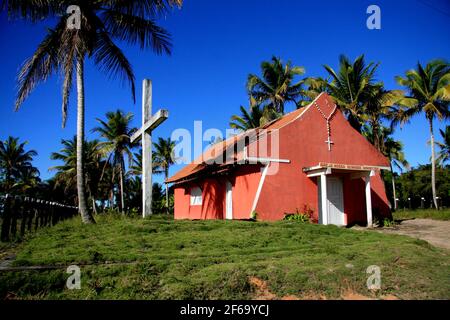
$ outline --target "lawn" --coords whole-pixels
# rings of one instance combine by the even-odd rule
[[[450,252],[433,247],[424,241],[403,236],[382,234],[374,231],[360,231],[328,226],[306,224],[297,222],[281,221],[272,223],[241,221],[174,221],[167,217],[154,217],[147,219],[105,216],[97,218],[97,225],[82,225],[78,218],[65,221],[51,228],[44,228],[16,248],[17,256],[14,266],[41,265],[60,265],[62,269],[39,271],[0,271],[0,298],[43,299],[252,299],[261,296],[261,287],[266,287],[272,297],[325,298],[340,298],[348,292],[376,298],[393,295],[401,299],[450,299]],[[81,290],[69,290],[65,288],[67,276],[65,269],[70,264],[81,264]],[[381,290],[374,292],[368,290],[366,268],[374,264],[381,268]]]
[[[412,210],[404,209],[400,209],[393,213],[394,220],[410,219],[417,218],[424,218],[438,220],[450,220],[450,209],[443,209],[439,210],[431,209],[422,209]]]

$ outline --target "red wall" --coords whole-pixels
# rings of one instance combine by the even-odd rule
[[[261,218],[265,220],[278,220],[283,218],[285,213],[294,212],[306,205],[314,210],[314,217],[318,220],[318,201],[317,178],[310,178],[303,172],[303,168],[317,165],[321,162],[375,166],[389,166],[388,161],[361,135],[351,127],[341,112],[337,112],[331,121],[331,139],[334,143],[329,151],[326,143],[327,137],[326,122],[315,106],[311,105],[300,118],[287,125],[279,130],[279,158],[291,160],[289,164],[279,163],[279,174],[267,176],[264,183],[256,210]],[[347,215],[348,223],[360,218],[365,220],[365,203],[364,182],[355,181],[344,183],[344,210]],[[383,184],[378,174],[371,179],[372,195],[372,206],[385,215],[390,214]],[[330,114],[333,103],[329,102],[330,108],[327,108],[325,103],[326,95],[322,95],[317,102],[326,116]]]
[[[250,166],[242,166],[237,168],[232,175],[224,176],[199,180],[185,185],[176,186],[174,190],[175,194],[175,219],[225,219],[225,208],[226,180],[230,181],[232,185],[232,193],[233,219],[249,219],[253,202],[260,179],[261,175],[259,164]],[[198,185],[202,190],[202,205],[190,206],[190,188]]]

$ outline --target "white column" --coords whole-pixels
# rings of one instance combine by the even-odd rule
[[[365,187],[366,205],[367,223],[367,227],[372,227],[373,224],[372,219],[372,205],[371,196],[370,173],[368,173],[365,177]]]
[[[326,174],[324,171],[320,176],[321,197],[322,198],[318,200],[322,202],[321,203],[322,224],[327,225],[328,223],[328,212],[327,193],[327,183]]]

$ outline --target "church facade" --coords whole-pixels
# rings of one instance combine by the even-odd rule
[[[294,111],[257,129],[253,129],[215,144],[199,158],[186,166],[165,182],[173,184],[175,201],[174,209],[175,219],[249,219],[256,216],[258,220],[279,220],[290,214],[308,211],[311,215],[313,220],[321,224],[350,225],[356,223],[371,226],[375,218],[389,217],[391,213],[380,172],[390,168],[389,161],[358,132],[352,128],[342,113],[326,93],[321,93],[310,105]]]

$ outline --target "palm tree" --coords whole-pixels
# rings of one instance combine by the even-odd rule
[[[167,180],[169,175],[169,168],[175,161],[174,154],[174,150],[176,143],[169,138],[165,139],[159,137],[158,142],[153,144],[155,148],[154,157],[153,168],[153,172],[158,173],[164,173],[165,180]],[[165,186],[166,206],[166,212],[169,213],[169,194],[168,185],[166,182]]]
[[[262,77],[252,74],[248,75],[247,88],[249,95],[254,97],[258,103],[265,104],[265,108],[271,109],[275,111],[279,114],[283,114],[285,110],[285,104],[288,102],[298,103],[298,99],[303,95],[303,88],[302,90],[303,81],[294,82],[296,76],[304,74],[305,71],[303,67],[296,66],[292,66],[291,62],[289,61],[284,65],[280,58],[272,57],[271,61],[265,61],[261,63]]]
[[[55,178],[55,186],[57,187],[61,185],[64,187],[64,191],[68,194],[75,190],[77,185],[77,137],[75,136],[70,140],[61,139],[62,149],[58,152],[54,152],[50,155],[50,159],[62,161],[62,164],[49,168],[50,171],[56,171]],[[94,213],[95,211],[95,199],[98,194],[98,185],[100,181],[101,172],[104,165],[104,161],[102,161],[102,154],[100,150],[100,143],[97,139],[90,141],[84,141],[84,153],[83,157],[84,167],[84,179],[90,199],[91,197]]]
[[[440,149],[437,160],[442,165],[448,161],[450,161],[450,126],[447,125],[444,132],[443,130],[439,130],[443,140],[443,143],[439,142],[437,142],[437,144]]]
[[[49,0],[35,0],[25,1],[1,0],[0,9],[5,9],[11,17],[20,17],[37,21],[47,18],[57,17],[56,27],[49,29],[44,39],[39,45],[33,56],[26,61],[19,73],[18,79],[19,87],[16,102],[16,111],[39,82],[43,82],[51,75],[60,72],[64,75],[62,107],[63,119],[63,128],[65,124],[70,91],[72,84],[74,71],[76,75],[77,94],[77,183],[79,210],[84,223],[91,223],[95,222],[86,205],[83,155],[85,111],[84,82],[84,63],[87,58],[92,58],[96,65],[111,76],[118,76],[130,83],[133,98],[135,101],[135,78],[131,65],[119,47],[114,43],[113,38],[126,42],[133,45],[138,43],[142,49],[152,49],[158,54],[171,52],[170,34],[156,24],[154,19],[165,14],[175,5],[181,6],[182,0],[131,0],[127,1],[115,0],[100,0],[96,1],[68,0],[53,1]],[[71,15],[65,13],[68,7],[74,5],[79,6],[79,14],[80,28],[73,28],[67,26]]]
[[[235,115],[231,117],[230,127],[234,129],[243,130],[241,131],[246,131],[250,129],[257,128],[262,125],[268,120],[264,118],[264,112],[261,108],[261,105],[252,97],[250,97],[250,107],[248,112],[244,106],[240,106],[241,116]]]
[[[108,161],[112,166],[114,170],[118,170],[121,208],[122,213],[125,207],[124,198],[125,155],[127,156],[131,166],[131,164],[133,157],[131,150],[134,146],[131,142],[130,138],[137,129],[130,127],[134,115],[131,113],[124,114],[120,109],[114,112],[107,112],[106,114],[107,122],[97,118],[97,120],[101,125],[92,129],[92,132],[97,132],[106,141],[100,142],[100,147],[105,154],[108,154]]]
[[[360,115],[361,121],[368,124],[370,126],[373,133],[373,140],[372,144],[380,151],[382,152],[383,139],[386,132],[381,132],[385,129],[382,124],[382,120],[391,120],[396,117],[399,111],[399,104],[403,103],[404,99],[404,92],[401,90],[386,90],[381,83],[369,87],[367,91],[368,93],[367,102],[365,103],[364,110]]]
[[[366,64],[364,60],[364,55],[357,57],[352,64],[346,56],[342,55],[339,58],[339,71],[337,72],[327,64],[323,66],[331,77],[332,81],[326,84],[327,90],[344,113],[352,126],[360,133],[364,122],[362,116],[374,85],[374,75],[378,65],[373,63]]]
[[[365,125],[363,133],[373,145],[377,139],[379,142],[379,150],[388,158],[390,163],[391,179],[393,193],[394,205],[394,209],[397,210],[396,194],[395,175],[393,169],[394,167],[401,171],[404,169],[410,170],[410,166],[408,162],[405,157],[403,150],[403,143],[392,138],[394,131],[393,127],[385,127],[383,126],[379,127],[377,131],[373,131],[373,126]],[[374,136],[378,134],[378,137]]]
[[[17,182],[13,185],[13,189],[16,190],[22,194],[26,195],[34,192],[34,190],[38,187],[41,182],[40,173],[38,169],[32,166],[30,167],[28,166],[21,169],[20,174]]]
[[[432,60],[424,67],[418,62],[417,69],[410,70],[406,72],[405,77],[396,77],[397,82],[408,89],[410,95],[408,104],[409,108],[405,109],[398,113],[397,120],[402,123],[407,122],[415,115],[423,112],[429,124],[431,152],[431,176],[433,202],[436,209],[438,209],[438,205],[436,197],[436,185],[435,172],[436,168],[434,141],[433,122],[435,118],[441,120],[450,117],[449,107],[450,99],[450,64],[441,60]]]
[[[6,192],[10,192],[13,188],[15,183],[19,181],[22,174],[24,173],[34,175],[36,170],[32,165],[33,158],[37,155],[37,151],[31,150],[25,151],[25,147],[28,142],[27,141],[20,143],[18,138],[10,136],[4,141],[0,141],[0,176],[3,181],[3,190]]]
[[[298,106],[302,107],[306,106],[312,102],[320,93],[325,92],[330,94],[328,87],[330,82],[329,78],[315,77],[309,77],[304,79],[304,84],[305,88],[303,92],[304,97],[298,104]]]
[[[140,148],[139,151],[133,154],[132,164],[130,167],[129,173],[133,175],[139,176],[142,175],[142,170],[143,164],[142,166],[143,161],[142,152],[142,148]],[[153,153],[152,156],[153,158]]]

